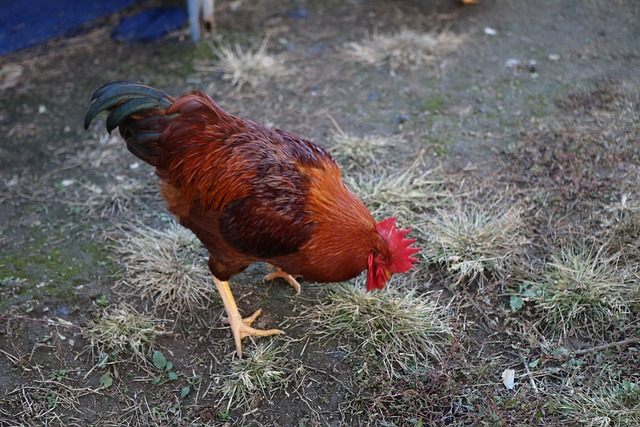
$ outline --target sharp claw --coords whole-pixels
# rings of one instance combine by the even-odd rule
[[[263,279],[263,281],[268,281],[273,280],[277,278],[282,278],[288,282],[295,290],[296,294],[300,294],[301,290],[301,286],[293,276],[288,274],[281,270],[282,269],[277,268],[276,271],[267,275]],[[295,277],[300,277],[299,275]]]

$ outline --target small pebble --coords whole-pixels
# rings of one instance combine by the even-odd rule
[[[408,121],[409,121],[409,116],[405,114],[401,114],[396,117],[396,123],[398,124],[402,124]]]
[[[484,34],[492,36],[497,35],[497,31],[494,29],[489,27],[485,27],[484,30]]]
[[[18,185],[19,181],[19,179],[17,175],[13,175],[11,179],[7,181],[5,181],[5,186],[8,188],[14,187],[14,186]]]
[[[505,62],[506,67],[511,68],[516,68],[520,63],[521,62],[517,59],[511,58]]]
[[[305,8],[301,7],[288,11],[286,14],[288,17],[296,19],[300,19],[307,18],[310,14],[310,12]]]
[[[62,307],[58,307],[54,309],[54,313],[57,315],[69,315],[70,312],[68,308],[63,306]]]

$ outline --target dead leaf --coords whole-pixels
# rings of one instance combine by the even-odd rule
[[[502,380],[505,387],[509,390],[510,390],[514,389],[515,383],[515,370],[513,369],[505,369],[502,374]]]
[[[23,67],[19,65],[15,64],[9,64],[4,66],[0,70],[0,79],[3,79],[3,81],[0,85],[0,90],[5,90],[14,87],[19,83],[22,76],[23,71]]]

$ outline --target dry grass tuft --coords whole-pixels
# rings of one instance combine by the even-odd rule
[[[94,414],[93,409],[84,407],[80,402],[80,398],[97,393],[89,388],[76,388],[55,379],[47,380],[38,380],[23,384],[11,390],[7,390],[0,398],[0,425],[5,426],[59,425],[76,426],[83,424],[77,422],[79,415]]]
[[[375,217],[395,216],[411,222],[427,210],[447,203],[450,194],[445,191],[443,179],[439,178],[434,170],[425,171],[421,169],[421,155],[406,170],[399,172],[392,172],[382,169],[377,176],[372,176],[370,172],[356,172],[345,176],[344,181],[351,190],[359,196]]]
[[[98,169],[109,170],[109,171],[129,168],[133,158],[126,148],[119,133],[109,134],[104,132],[103,128],[104,124],[101,122],[94,125],[91,130],[94,135],[92,138],[82,141],[82,146],[67,156],[64,160],[64,168],[73,168],[77,167],[89,171]]]
[[[559,408],[561,412],[581,425],[593,427],[623,427],[640,425],[640,385],[626,380],[616,387],[588,392],[578,390],[571,394],[567,394],[559,401]]]
[[[388,148],[403,141],[401,137],[386,137],[375,135],[370,135],[361,137],[357,137],[338,130],[333,136],[334,145],[330,149],[331,153],[340,165],[342,169],[347,171],[371,169],[372,166],[380,166],[380,160],[387,152]]]
[[[283,345],[281,340],[271,340],[266,343],[260,343],[251,349],[246,351],[243,358],[233,360],[230,373],[224,377],[224,384],[222,388],[223,400],[228,399],[227,409],[240,407],[244,410],[252,409],[260,399],[270,399],[276,391],[285,389],[290,379],[290,370],[287,365],[291,362],[286,356],[287,344]]]
[[[535,302],[545,313],[544,319],[547,331],[555,335],[559,333],[564,337],[574,335],[577,331],[582,332],[587,336],[603,332],[610,327],[624,321],[629,312],[633,299],[634,285],[629,284],[629,279],[625,279],[617,267],[618,257],[605,258],[601,249],[596,252],[587,248],[576,249],[572,247],[568,247],[553,255],[545,270],[537,281],[535,292],[531,292],[529,300]]]
[[[157,191],[154,180],[131,178],[131,170],[139,167],[141,162],[133,159],[123,145],[121,138],[113,135],[102,134],[98,137],[84,141],[82,148],[66,157],[62,170],[79,168],[88,172],[82,174],[86,179],[79,180],[71,179],[69,186],[59,184],[65,195],[64,203],[82,213],[103,218],[124,213],[134,206],[142,206],[145,196],[156,195]]]
[[[84,331],[84,336],[89,342],[88,346],[94,359],[99,360],[100,365],[106,365],[124,362],[133,362],[143,365],[148,363],[148,356],[157,336],[162,333],[161,328],[161,321],[140,313],[128,305],[123,304],[107,308],[97,320],[90,323]]]
[[[638,264],[640,261],[640,203],[632,198],[630,194],[623,194],[619,202],[605,207],[604,212],[600,212],[596,213],[601,229],[597,231],[598,236],[604,242],[604,246],[609,254],[614,254],[619,253],[626,263],[631,266],[634,271],[638,271]]]
[[[433,66],[437,59],[443,55],[456,51],[464,41],[463,37],[446,31],[436,34],[421,33],[407,29],[394,34],[376,34],[360,43],[352,42],[347,45],[346,54],[355,60],[369,65],[378,66],[388,64],[392,73],[401,68],[413,70]]]
[[[83,187],[87,190],[88,195],[84,196],[84,200],[79,204],[84,212],[91,215],[98,215],[103,218],[112,216],[126,212],[134,205],[142,205],[141,194],[150,192],[146,184],[139,180],[119,175],[115,175],[115,182],[108,183],[103,187],[93,184],[88,185]]]
[[[487,273],[498,275],[507,275],[515,257],[524,252],[524,246],[528,241],[525,235],[525,227],[521,208],[493,206],[485,210],[475,206],[464,206],[457,204],[453,209],[447,210],[440,209],[424,223],[415,226],[426,242],[422,253],[428,263],[444,265],[447,271],[455,277],[458,283],[485,278]]]
[[[125,233],[125,237],[115,249],[118,256],[117,260],[123,267],[123,277],[119,280],[118,285],[127,287],[143,298],[155,298],[156,306],[170,311],[179,318],[191,316],[208,307],[216,293],[206,261],[208,255],[205,249],[192,232],[173,222],[166,230],[156,230],[145,226],[133,228]]]
[[[379,292],[365,292],[360,284],[355,285],[341,285],[330,291],[323,303],[313,308],[305,317],[313,322],[316,332],[324,338],[350,339],[356,346],[351,353],[373,354],[375,359],[388,378],[397,378],[431,358],[440,361],[442,357],[443,349],[451,335],[450,324],[450,317],[434,295],[417,295],[415,290],[408,291],[389,288]]]
[[[232,47],[227,45],[222,45],[218,46],[211,44],[211,49],[218,58],[218,63],[214,66],[199,66],[198,69],[202,71],[217,72],[223,72],[222,79],[229,81],[240,90],[244,84],[248,84],[254,87],[261,85],[270,80],[283,77],[291,73],[291,69],[285,65],[285,61],[283,55],[272,55],[266,52],[266,48],[268,39],[265,39],[257,49],[244,51],[241,46],[237,44]]]

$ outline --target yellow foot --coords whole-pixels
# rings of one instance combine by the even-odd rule
[[[296,294],[300,294],[301,290],[301,286],[294,277],[286,273],[280,269],[276,267],[276,271],[265,276],[263,281],[268,281],[273,280],[277,278],[281,278],[287,281],[295,290]],[[300,277],[299,275],[295,277]]]
[[[236,346],[236,350],[239,357],[242,357],[242,346],[241,342],[242,338],[249,336],[255,336],[259,337],[279,334],[283,334],[283,331],[277,329],[263,330],[256,329],[250,326],[261,313],[261,310],[257,310],[254,314],[247,318],[243,319],[239,312],[227,281],[220,281],[214,275],[213,280],[219,292],[226,310],[228,318],[228,322],[230,325],[233,333]]]
[[[242,357],[242,347],[241,342],[242,338],[249,336],[261,337],[282,334],[285,332],[277,329],[263,330],[256,329],[250,326],[261,313],[263,311],[259,308],[254,314],[247,318],[236,318],[237,320],[233,321],[229,317],[229,321],[233,333],[236,346],[236,350],[239,357]]]
[[[478,0],[461,0],[461,3],[466,4],[478,4]]]

